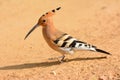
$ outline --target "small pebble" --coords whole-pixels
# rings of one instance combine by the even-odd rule
[[[54,75],[56,75],[56,72],[54,71],[49,72]]]

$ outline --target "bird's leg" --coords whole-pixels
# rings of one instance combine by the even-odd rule
[[[61,61],[64,61],[65,57],[65,55],[61,56],[62,60],[61,58]]]
[[[62,63],[64,62],[65,55],[58,57],[58,60],[61,64]],[[59,59],[60,57],[61,59],[60,61]]]

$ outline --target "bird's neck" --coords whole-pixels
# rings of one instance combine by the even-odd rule
[[[53,36],[55,35],[57,30],[54,26],[52,22],[51,24],[46,25],[42,30],[43,34],[44,37],[50,39],[54,40],[55,37]]]

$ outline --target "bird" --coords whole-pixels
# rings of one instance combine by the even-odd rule
[[[62,56],[58,57],[61,58],[60,61],[63,62],[65,58],[65,55],[68,54],[73,54],[77,51],[85,50],[87,51],[91,51],[98,52],[106,54],[111,55],[110,53],[101,49],[97,48],[97,47],[87,43],[83,41],[77,39],[70,35],[65,32],[63,32],[57,29],[53,23],[53,19],[52,18],[56,13],[57,11],[61,9],[61,7],[57,7],[57,8],[50,11],[49,11],[41,16],[38,21],[36,25],[34,26],[33,27],[27,34],[24,39],[25,40],[37,27],[42,26],[42,33],[44,38],[48,45],[49,46],[54,50],[60,53],[61,53]]]

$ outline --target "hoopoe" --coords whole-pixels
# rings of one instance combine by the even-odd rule
[[[42,26],[42,30],[43,36],[49,46],[53,49],[61,53],[62,54],[61,59],[61,61],[63,61],[65,57],[65,54],[73,54],[75,51],[80,50],[87,50],[92,51],[99,52],[107,54],[111,55],[110,54],[110,53],[103,50],[99,49],[95,46],[88,44],[85,42],[79,40],[73,37],[68,34],[63,32],[56,29],[54,25],[52,20],[52,16],[55,15],[55,14],[58,9],[59,11],[61,7],[59,7],[50,11],[45,14],[42,15],[38,21],[38,22],[28,33],[25,37],[24,39],[26,39],[32,31],[36,29],[38,26]]]

